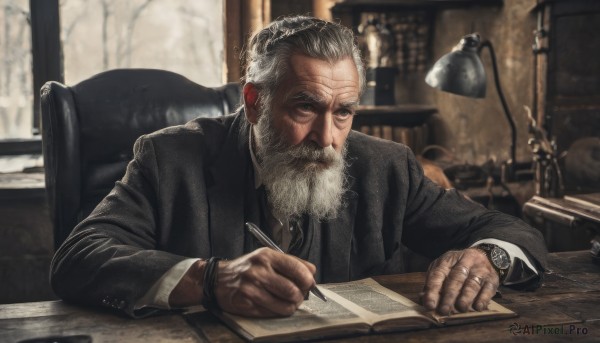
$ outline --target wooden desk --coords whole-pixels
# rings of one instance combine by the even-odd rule
[[[593,264],[588,251],[550,253],[550,267],[543,286],[535,292],[518,292],[507,289],[502,290],[503,296],[496,301],[518,313],[520,317],[451,327],[382,335],[370,335],[343,339],[337,341],[364,342],[393,342],[397,341],[412,342],[505,342],[509,341],[562,342],[568,340],[579,342],[598,342],[600,338],[600,266]],[[134,320],[105,312],[68,305],[60,301],[0,305],[0,342],[16,342],[20,340],[45,336],[87,334],[92,336],[94,342],[243,342],[209,313],[201,313],[202,322],[188,323],[185,316],[177,314]],[[416,301],[424,279],[424,273],[376,277],[386,287],[397,290]],[[510,330],[511,325],[520,326],[520,332]],[[553,330],[562,330],[563,334],[555,334]]]

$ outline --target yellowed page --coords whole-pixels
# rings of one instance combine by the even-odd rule
[[[219,316],[233,327],[237,327],[241,330],[241,334],[250,340],[261,340],[254,338],[269,337],[278,341],[299,339],[309,337],[318,337],[320,332],[324,335],[329,332],[328,328],[336,328],[335,331],[346,332],[368,332],[369,328],[362,318],[339,303],[334,299],[329,298],[331,292],[319,286],[329,299],[326,303],[313,295],[307,300],[303,304],[292,316],[283,318],[271,318],[267,319],[249,318],[224,313]],[[347,325],[351,327],[355,327],[355,330],[344,330],[343,327]]]
[[[389,289],[384,287],[371,278],[368,278],[348,283],[332,284],[323,285],[321,288],[327,290],[326,296],[334,299],[354,313],[361,317],[370,325],[378,322],[396,318],[419,317],[430,322],[430,319],[423,315],[424,308],[405,297]]]
[[[326,303],[312,295],[293,316],[285,318],[255,319],[227,314],[220,315],[230,326],[239,328],[242,335],[251,340],[261,340],[260,337],[268,337],[279,340],[291,340],[303,338],[325,336],[332,333],[344,334],[361,332],[365,333],[369,331],[372,324],[382,320],[387,320],[395,318],[419,318],[417,327],[429,326],[430,319],[419,313],[421,307],[408,299],[382,286],[372,279],[365,279],[346,283],[318,285],[328,299]],[[408,321],[412,326],[415,321]]]

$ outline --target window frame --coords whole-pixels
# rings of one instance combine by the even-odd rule
[[[40,110],[40,88],[48,81],[64,82],[63,73],[60,38],[59,0],[30,0],[29,3],[32,50],[33,103],[32,120],[33,138],[0,139],[0,155],[42,154]]]

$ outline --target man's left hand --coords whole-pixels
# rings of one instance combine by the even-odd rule
[[[430,310],[434,310],[442,315],[473,310],[481,311],[486,309],[491,299],[495,294],[499,284],[499,277],[485,254],[474,247],[459,251],[449,251],[432,262],[427,273],[426,280],[421,299],[424,306]]]

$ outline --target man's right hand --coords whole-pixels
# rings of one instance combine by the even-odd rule
[[[223,311],[248,316],[263,317],[286,316],[292,315],[302,303],[309,290],[315,283],[313,275],[317,268],[312,264],[293,256],[285,254],[266,248],[261,248],[231,261],[223,261],[219,263],[217,283],[215,293],[218,304]]]

